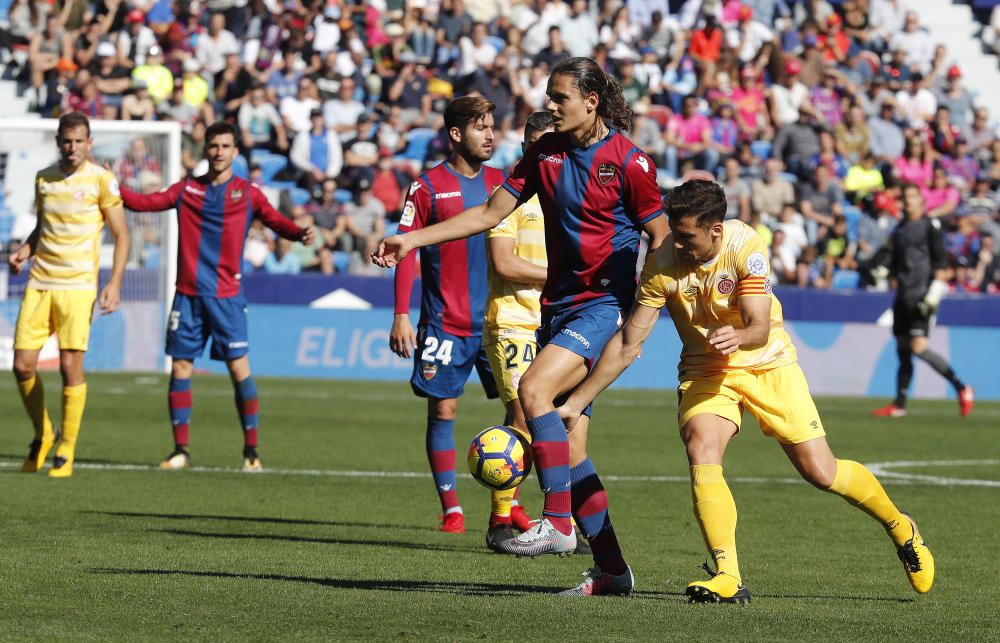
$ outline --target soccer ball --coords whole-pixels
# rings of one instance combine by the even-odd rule
[[[531,468],[531,453],[528,441],[525,437],[510,427],[499,425],[487,428],[478,434],[471,442],[467,457],[470,472],[475,479],[488,488],[502,490],[514,488],[524,480]]]

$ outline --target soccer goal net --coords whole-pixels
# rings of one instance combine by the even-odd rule
[[[159,371],[163,369],[162,343],[168,298],[172,296],[176,261],[176,217],[171,213],[137,213],[125,212],[132,242],[122,290],[122,304],[118,313],[102,316],[95,310],[86,365],[87,370]],[[15,325],[28,270],[16,276],[9,273],[7,258],[35,228],[34,178],[37,171],[60,160],[55,138],[58,121],[50,119],[0,119],[0,292],[0,368],[7,369],[11,366]],[[110,166],[120,183],[142,193],[155,192],[181,179],[181,134],[179,124],[171,122],[91,121],[94,163]],[[100,288],[108,279],[113,257],[113,238],[105,226],[100,247]],[[58,345],[54,335],[42,350],[39,364],[44,368],[58,368]]]

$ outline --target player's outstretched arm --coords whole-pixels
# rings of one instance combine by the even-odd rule
[[[623,326],[612,338],[605,347],[595,367],[557,410],[566,423],[568,430],[571,430],[582,412],[598,395],[621,375],[640,353],[643,344],[652,330],[659,316],[659,309],[637,303],[633,308]]]
[[[282,237],[292,241],[298,241],[306,245],[311,245],[315,239],[315,234],[312,228],[299,227],[290,221],[273,208],[262,192],[254,186],[250,187],[253,213],[263,221],[264,225]]]
[[[371,256],[373,263],[382,267],[392,267],[413,250],[422,247],[468,237],[487,230],[495,226],[513,211],[517,204],[516,198],[505,189],[496,189],[486,204],[468,209],[459,214],[440,223],[383,239],[378,248]]]
[[[545,267],[534,264],[520,257],[515,254],[516,240],[511,237],[493,237],[488,240],[489,255],[495,274],[501,278],[513,282],[523,284],[544,284],[547,278],[547,271]]]
[[[114,206],[103,210],[103,214],[108,227],[114,239],[113,264],[109,281],[101,291],[98,298],[98,303],[103,315],[115,312],[120,304],[120,293],[130,247],[130,237],[125,219],[124,208],[120,206]]]
[[[159,212],[175,208],[183,186],[183,182],[178,182],[166,189],[156,193],[144,195],[133,191],[124,186],[120,186],[120,192],[126,208],[136,212]]]

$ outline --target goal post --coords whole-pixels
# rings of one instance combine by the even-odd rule
[[[86,370],[163,371],[167,366],[162,349],[167,308],[172,298],[176,274],[177,234],[176,217],[172,210],[164,213],[125,213],[132,243],[122,287],[122,301],[119,313],[103,316],[95,310],[86,364]],[[8,274],[7,253],[28,236],[35,226],[34,181],[36,172],[60,159],[55,139],[58,121],[54,119],[0,119],[0,184],[5,195],[0,213],[0,362],[0,368],[9,368],[12,356],[14,329],[28,271],[16,276]],[[120,183],[142,193],[157,192],[182,178],[180,123],[173,122],[115,121],[90,120],[93,147],[91,161],[111,168]],[[113,237],[105,226],[100,244],[100,283],[105,283],[113,261]],[[44,368],[57,367],[57,345],[54,336],[42,351],[39,364]]]

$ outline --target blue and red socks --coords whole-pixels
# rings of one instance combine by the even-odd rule
[[[454,437],[454,419],[443,419],[428,417],[427,421],[426,442],[427,455],[435,485],[442,507],[442,512],[446,514],[461,510],[457,495],[456,456]]]
[[[532,437],[531,448],[540,486],[545,496],[542,514],[557,530],[566,535],[570,534],[573,528],[572,523],[571,483],[569,461],[569,449],[568,436],[564,425],[557,412],[554,410],[546,414],[526,420]]]
[[[259,419],[259,405],[258,394],[255,382],[252,376],[248,376],[245,380],[234,382],[235,401],[244,435],[244,446],[250,448],[256,448]]]
[[[572,482],[572,511],[578,525],[591,546],[595,563],[599,564],[602,571],[614,575],[624,574],[627,568],[609,515],[606,493],[590,458],[573,467],[570,473]]]
[[[168,389],[168,405],[171,421],[175,445],[179,449],[186,449],[189,443],[189,433],[192,405],[191,378],[183,379],[171,376]]]

